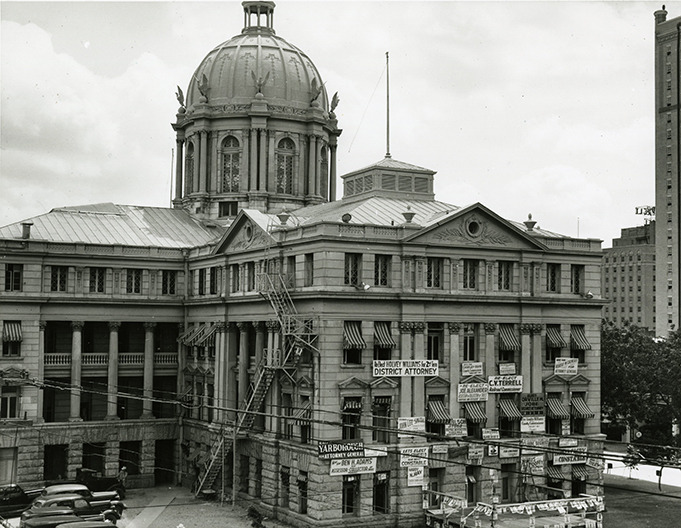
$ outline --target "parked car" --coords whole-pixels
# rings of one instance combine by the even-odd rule
[[[119,480],[117,476],[110,476],[112,477],[102,476],[99,471],[87,468],[78,468],[76,471],[76,481],[85,485],[93,492],[116,491],[121,499],[124,499],[126,490],[124,484]]]
[[[105,521],[84,521],[80,522],[77,522],[61,524],[55,528],[111,528],[111,524]]]
[[[44,488],[41,494],[42,497],[55,495],[68,494],[77,494],[83,497],[98,500],[108,500],[117,501],[121,498],[117,491],[104,491],[96,492],[91,490],[85,484],[75,483],[62,483],[60,484],[54,484]]]
[[[21,514],[20,528],[30,518],[68,514],[73,514],[85,520],[106,520],[115,523],[120,517],[125,506],[121,501],[102,500],[89,498],[76,494],[59,494],[38,497],[29,508]]]
[[[38,489],[27,491],[23,490],[18,484],[7,484],[0,487],[0,516],[6,518],[17,517],[25,510],[29,508],[34,499],[39,496],[42,490]]]
[[[31,518],[23,522],[22,526],[25,528],[56,528],[56,526],[69,522],[73,522],[82,521],[83,519],[71,513],[62,513],[64,514],[57,515],[39,516]],[[110,523],[108,527],[112,527]]]

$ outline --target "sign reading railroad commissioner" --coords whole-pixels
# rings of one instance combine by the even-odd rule
[[[490,393],[499,393],[522,392],[522,387],[523,379],[522,375],[508,375],[504,376],[489,376],[488,380],[489,390]]]
[[[372,368],[374,377],[392,376],[399,377],[422,376],[439,376],[438,360],[374,360]]]

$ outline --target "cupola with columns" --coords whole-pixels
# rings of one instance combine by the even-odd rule
[[[242,3],[244,13],[244,28],[240,34],[217,46],[205,57],[193,74],[185,94],[179,86],[176,96],[180,104],[173,127],[176,132],[177,153],[173,207],[186,209],[194,215],[207,219],[234,217],[241,208],[249,208],[272,213],[335,200],[337,138],[341,134],[334,112],[338,99],[337,95],[330,101],[320,74],[306,54],[274,33],[274,1],[246,1]]]

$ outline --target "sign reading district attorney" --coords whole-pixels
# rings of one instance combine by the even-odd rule
[[[339,440],[335,441],[318,441],[318,454],[320,459],[338,459],[364,457],[365,455],[364,445],[362,440],[356,441],[350,441]]]
[[[393,376],[400,377],[423,376],[438,376],[439,369],[438,364],[438,360],[374,360],[372,365],[373,377]]]

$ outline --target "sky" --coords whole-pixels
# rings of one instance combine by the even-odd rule
[[[480,202],[506,219],[522,221],[531,213],[540,227],[566,235],[602,239],[606,248],[623,228],[643,224],[644,218],[635,214],[636,206],[654,205],[654,15],[663,2],[489,1],[277,1],[273,20],[276,34],[304,51],[318,67],[330,97],[336,91],[341,99],[336,111],[339,122],[338,174],[344,174],[382,160],[386,152],[386,52],[390,53],[390,151],[394,159],[434,170],[436,199],[459,206]],[[241,32],[244,20],[240,1],[159,2],[0,2],[0,225],[17,222],[64,206],[106,202],[132,205],[169,206],[175,139],[171,125],[177,112],[176,85],[185,91],[192,74],[211,49]],[[681,16],[681,2],[665,2],[669,18]]]

